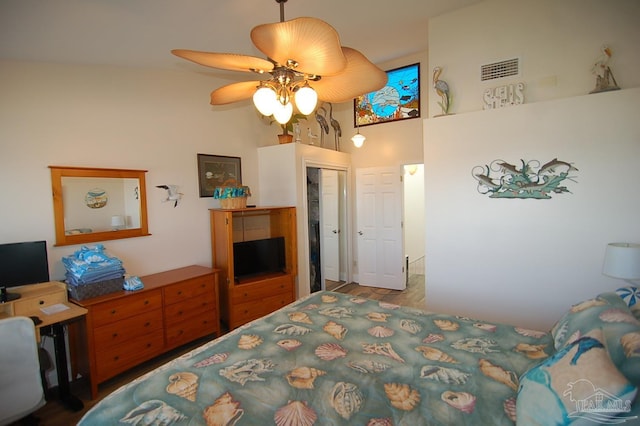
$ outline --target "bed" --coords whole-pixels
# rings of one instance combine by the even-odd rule
[[[513,425],[518,417],[518,424],[567,424],[575,420],[604,422],[637,419],[639,411],[634,401],[640,380],[640,300],[640,290],[626,287],[574,305],[548,332],[420,310],[334,292],[317,292],[191,351],[120,388],[91,408],[80,421],[80,425],[123,424],[148,425],[369,425]]]

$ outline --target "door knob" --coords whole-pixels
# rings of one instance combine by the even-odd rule
[[[358,232],[359,235],[363,235],[363,232],[362,231],[358,231]]]

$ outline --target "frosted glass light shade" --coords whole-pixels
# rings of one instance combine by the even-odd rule
[[[279,124],[283,125],[287,123],[291,118],[293,111],[293,107],[291,103],[287,103],[283,105],[279,102],[275,102],[275,107],[273,113],[274,118]]]
[[[364,140],[365,142],[366,137],[359,133],[358,133],[351,138],[351,139],[353,142],[355,147],[359,148],[363,146]]]
[[[607,245],[602,273],[610,277],[628,280],[640,280],[640,244],[626,243],[611,243]]]
[[[277,102],[276,98],[276,94],[271,88],[267,87],[261,87],[257,89],[253,96],[253,101],[255,106],[262,115],[267,116],[272,115]]]
[[[298,109],[303,115],[308,115],[312,113],[316,106],[317,102],[318,96],[314,89],[307,85],[305,85],[297,90],[295,94],[295,102]]]

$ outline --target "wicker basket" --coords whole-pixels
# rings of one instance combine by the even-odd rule
[[[249,187],[240,185],[235,179],[229,179],[223,183],[223,185],[215,188],[213,197],[220,200],[221,209],[235,209],[246,208],[247,203],[247,199],[251,194]]]
[[[247,195],[242,197],[233,197],[229,198],[219,199],[221,208],[226,209],[235,209],[246,208],[247,204]]]
[[[123,289],[124,278],[119,278],[115,279],[107,280],[104,281],[78,285],[66,284],[69,295],[71,298],[79,301],[90,298],[119,291]]]

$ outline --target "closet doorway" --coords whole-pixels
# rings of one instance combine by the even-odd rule
[[[311,293],[322,290],[334,290],[345,284],[348,276],[347,225],[347,171],[315,167],[307,167],[307,207],[308,225],[310,289]]]

